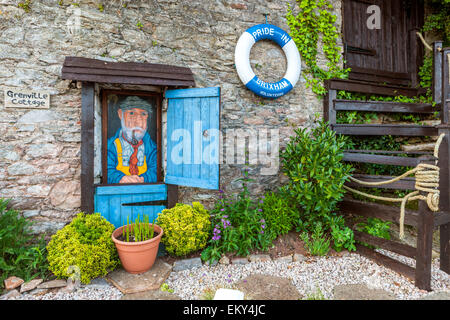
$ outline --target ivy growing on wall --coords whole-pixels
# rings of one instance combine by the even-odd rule
[[[294,14],[292,8],[288,5],[287,22],[290,28],[290,34],[294,41],[306,66],[302,72],[308,87],[312,88],[313,92],[319,95],[324,95],[326,91],[323,84],[323,80],[334,78],[346,78],[350,69],[341,68],[342,60],[341,48],[337,44],[340,34],[335,24],[337,18],[332,12],[333,7],[328,0],[296,0],[299,10],[297,14]],[[324,54],[327,60],[326,68],[321,68],[318,64],[317,57],[319,42],[321,46],[320,49]]]

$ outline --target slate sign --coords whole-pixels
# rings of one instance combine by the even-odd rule
[[[48,91],[36,90],[32,90],[16,88],[5,88],[4,91],[4,102],[5,108],[19,108],[42,109],[49,109],[50,105],[50,94]]]

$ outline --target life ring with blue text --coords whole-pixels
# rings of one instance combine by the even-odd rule
[[[287,32],[274,25],[268,24],[259,24],[248,29],[240,36],[235,49],[235,63],[238,75],[247,88],[260,96],[267,98],[278,98],[288,93],[296,84],[300,76],[301,68],[301,61],[299,52],[294,41]],[[287,61],[287,69],[285,75],[280,81],[271,83],[265,82],[258,78],[253,71],[250,64],[250,52],[253,45],[259,40],[268,39],[277,43],[285,53]]]

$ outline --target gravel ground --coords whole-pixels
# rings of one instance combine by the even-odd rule
[[[355,253],[351,253],[340,257],[308,257],[306,261],[289,263],[276,261],[250,263],[243,265],[218,265],[214,267],[203,266],[199,268],[171,273],[166,281],[170,289],[184,300],[192,300],[206,298],[206,292],[220,288],[233,288],[233,283],[252,274],[265,274],[290,278],[303,297],[307,297],[320,291],[326,299],[333,299],[333,289],[336,285],[349,284],[365,284],[371,288],[383,289],[393,294],[399,299],[404,300],[419,299],[430,294],[415,287],[413,282],[393,271],[384,267],[380,266],[368,259]],[[24,294],[18,299],[29,300],[116,300],[122,297],[121,292],[101,279],[96,279],[92,285],[82,285],[77,291],[70,293],[52,292],[39,296]],[[450,291],[450,276],[439,270],[439,259],[434,259],[432,266],[432,292]],[[381,252],[410,265],[414,267],[414,260],[397,255],[391,252],[379,250]]]
[[[337,285],[365,283],[368,287],[386,290],[395,295],[397,299],[408,300],[421,298],[430,294],[415,287],[413,282],[391,270],[376,264],[370,260],[353,252],[342,257],[311,257],[305,262],[295,262],[287,263],[271,261],[250,263],[245,265],[218,265],[212,268],[205,267],[177,272],[172,272],[166,282],[173,291],[183,299],[201,299],[207,290],[222,287],[232,288],[232,283],[253,274],[264,274],[289,278],[304,297],[314,294],[320,289],[325,299],[333,299],[332,289]],[[435,259],[432,266],[432,290],[436,292],[443,291],[450,291],[450,276],[439,270],[439,259]],[[389,253],[391,257],[399,257],[391,253]]]

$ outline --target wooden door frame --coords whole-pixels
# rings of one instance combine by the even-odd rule
[[[95,188],[98,186],[106,186],[108,184],[94,185],[94,158],[95,154],[94,135],[95,120],[94,116],[95,112],[95,82],[86,81],[82,81],[81,98],[81,144],[80,148],[81,166],[81,173],[80,178],[81,188],[81,211],[87,213],[94,213],[94,200]],[[172,208],[178,201],[178,185],[167,184],[167,208]],[[158,152],[159,159],[157,160],[160,166],[157,174],[158,178],[158,182],[149,184],[164,184],[161,174],[162,154],[161,144],[162,136],[162,130],[161,121],[157,121],[157,134],[159,131],[159,143],[158,147],[161,152]],[[155,93],[162,98],[158,100],[160,105],[156,107],[159,112],[158,117],[162,119],[162,105],[163,93]],[[131,92],[138,92],[130,90],[112,90],[110,91]],[[153,94],[154,93],[143,91],[139,91],[139,93]],[[102,139],[104,139],[103,134],[103,127],[102,130]],[[102,173],[103,171],[103,158],[102,160]],[[103,89],[100,94],[102,98],[102,91],[108,89]],[[102,127],[104,121],[102,117]],[[103,149],[102,154],[103,157]]]

